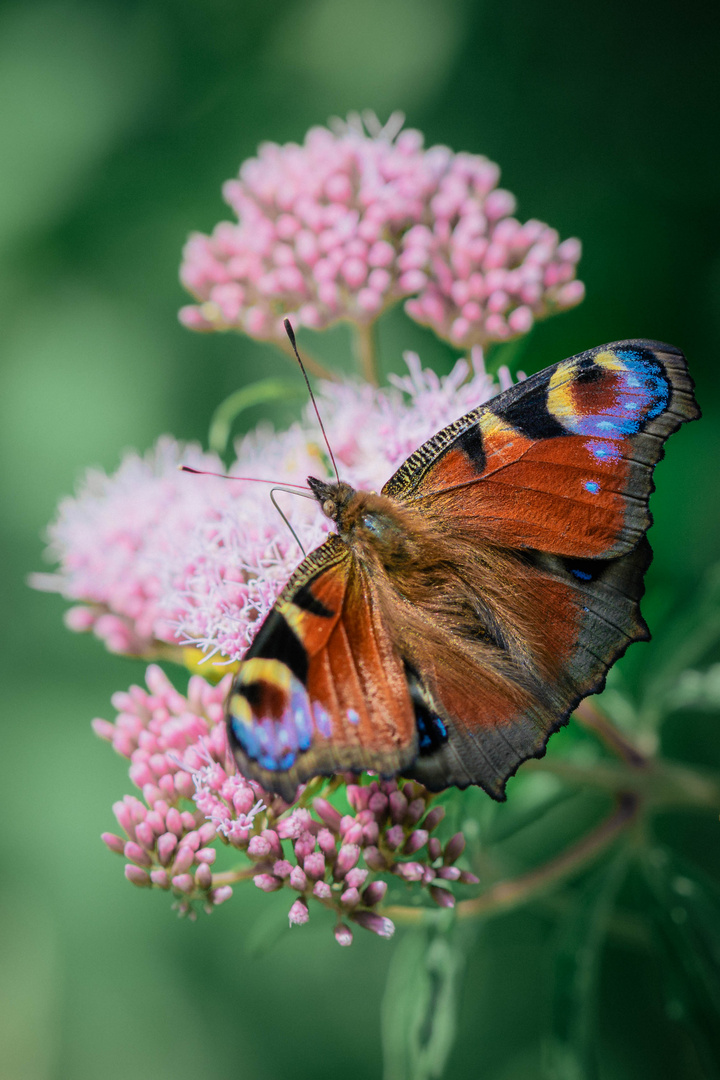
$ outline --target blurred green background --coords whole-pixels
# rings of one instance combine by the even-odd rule
[[[308,126],[352,109],[403,110],[428,139],[496,159],[525,219],[536,216],[584,242],[585,303],[535,330],[521,363],[529,372],[598,343],[633,336],[667,340],[686,350],[705,418],[673,438],[658,474],[646,612],[659,638],[672,648],[673,612],[720,554],[720,384],[717,377],[720,173],[717,157],[717,8],[698,4],[508,0],[109,0],[45,3],[25,2],[0,6],[0,234],[2,517],[5,604],[2,874],[0,1074],[13,1080],[231,1077],[266,1080],[381,1076],[379,1002],[393,945],[361,932],[351,950],[339,950],[321,917],[264,948],[254,927],[274,901],[251,888],[196,925],[174,918],[167,897],[133,890],[98,835],[115,824],[109,806],[129,788],[124,764],[89,732],[91,716],[111,716],[110,693],[142,678],[142,665],[108,656],[96,641],[64,632],[61,600],[29,591],[26,573],[43,568],[41,531],[86,464],[115,468],[124,447],[147,448],[164,430],[186,439],[204,439],[212,410],[225,395],[257,374],[290,374],[283,357],[237,336],[196,336],[178,326],[175,310],[186,300],[176,280],[181,247],[190,229],[208,230],[226,213],[219,186],[263,140],[300,140]],[[590,1008],[598,1073],[549,1052],[559,965],[567,945],[562,900],[595,888],[591,871],[556,897],[481,925],[470,943],[458,1035],[447,1075],[504,1080],[720,1076],[707,985],[690,1006],[656,952],[638,947],[632,933],[612,935],[598,961],[599,1002]],[[714,815],[687,814],[658,824],[664,843],[717,883],[720,828]],[[668,751],[681,760],[720,768],[718,717],[694,713],[663,733]],[[401,349],[411,347],[443,372],[454,356],[397,312],[379,330],[384,364],[399,371]],[[549,823],[560,843],[579,811],[564,803]],[[641,928],[650,900],[629,888],[626,902]],[[532,834],[513,854],[520,868],[540,854]],[[628,672],[640,671],[654,646],[636,646]],[[346,355],[348,340],[334,332],[324,346]],[[286,919],[284,902],[271,912],[278,925]]]

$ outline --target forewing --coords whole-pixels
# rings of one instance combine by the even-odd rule
[[[415,758],[417,738],[409,691],[401,660],[393,647],[380,613],[372,582],[339,537],[332,536],[303,562],[286,586],[257,635],[237,673],[227,703],[228,736],[241,772],[292,802],[298,785],[315,775],[369,769],[392,776]]]
[[[683,422],[700,416],[683,353],[671,346],[643,340],[630,340],[599,347],[565,360],[520,383],[447,427],[413,454],[384,487],[383,493],[412,504],[452,530],[457,521],[487,542],[516,549],[529,548],[576,558],[609,558],[626,554],[638,543],[651,522],[647,504],[652,488],[652,468],[662,455],[664,440]]]

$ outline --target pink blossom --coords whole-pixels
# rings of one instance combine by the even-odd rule
[[[216,845],[232,846],[244,862],[231,880],[251,879],[259,890],[266,893],[289,889],[296,895],[290,910],[291,925],[306,923],[311,900],[386,937],[392,932],[392,923],[377,912],[387,892],[387,883],[372,876],[379,871],[394,875],[396,882],[424,889],[434,902],[447,906],[453,898],[434,881],[470,883],[478,879],[454,865],[462,847],[462,834],[455,834],[443,849],[439,844],[421,856],[417,837],[427,838],[442,816],[425,787],[413,781],[352,782],[348,787],[348,802],[355,812],[341,817],[333,805],[321,795],[311,800],[301,787],[297,797],[309,804],[288,806],[239,774],[227,748],[223,706],[230,676],[214,687],[197,675],[190,677],[187,696],[177,691],[157,665],[148,666],[145,687],[134,686],[112,698],[118,713],[114,722],[94,721],[95,731],[130,762],[130,777],[143,796],[127,795],[112,807],[123,836],[108,831],[101,836],[108,849],[126,860],[125,877],[135,886],[173,893],[179,913],[192,916],[198,903],[209,912],[233,893],[227,875],[215,874]],[[371,825],[372,844],[364,831]],[[190,777],[192,792],[183,778]],[[347,933],[340,944],[350,943]],[[376,843],[387,853],[381,856]]]
[[[70,625],[77,630],[93,630],[111,650],[153,656],[167,653],[167,647],[196,646],[208,658],[225,662],[239,660],[302,554],[275,510],[263,485],[177,472],[180,461],[205,469],[223,469],[217,458],[164,437],[145,458],[130,453],[113,476],[89,472],[75,497],[64,499],[50,531],[50,555],[61,563],[57,574],[35,575],[33,584],[57,591],[78,605],[70,609]],[[408,375],[392,378],[392,386],[383,390],[356,383],[321,383],[317,399],[343,478],[357,487],[378,489],[414,449],[447,423],[492,397],[500,388],[484,370],[481,352],[475,349],[471,366],[461,359],[445,378],[422,368],[416,354],[406,353]],[[301,421],[282,433],[263,428],[237,442],[233,473],[304,483],[308,475],[324,474],[316,417],[308,407]],[[330,524],[311,501],[284,496],[283,509],[308,551],[326,537]],[[147,782],[156,782],[156,773],[167,772],[164,761],[149,754],[138,767]],[[500,385],[509,385],[509,373],[500,371]]]
[[[210,236],[195,232],[186,243],[180,276],[183,284],[200,302],[181,309],[180,318],[187,327],[197,330],[237,329],[257,338],[284,342],[282,319],[292,314],[294,324],[319,330],[340,319],[370,323],[391,303],[408,296],[407,313],[462,348],[527,333],[536,319],[580,301],[583,286],[574,279],[581,246],[574,238],[561,243],[556,232],[537,220],[520,223],[514,216],[515,198],[497,185],[501,170],[487,158],[436,146],[425,150],[420,132],[401,129],[403,118],[398,112],[382,127],[372,114],[337,122],[332,130],[317,126],[308,132],[302,145],[265,143],[222,190],[238,221],[219,223]]]

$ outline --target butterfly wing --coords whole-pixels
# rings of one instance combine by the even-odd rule
[[[650,637],[639,610],[644,574],[652,555],[644,533],[651,522],[647,505],[652,486],[652,468],[662,455],[664,440],[684,421],[699,417],[683,355],[673,347],[645,341],[625,341],[586,352],[539,373],[449,426],[413,454],[382,490],[429,520],[454,554],[455,581],[450,573],[442,605],[428,591],[413,596],[413,607],[427,615],[436,637],[415,633],[401,645],[415,675],[414,700],[422,699],[427,715],[435,718],[434,737],[423,740],[410,773],[432,788],[479,783],[495,798],[504,798],[505,782],[524,759],[542,755],[549,735],[563,724],[580,699],[603,688],[607,670],[632,641]]]
[[[374,585],[340,537],[333,535],[306,558],[288,582],[252,644],[239,669],[228,700],[228,737],[242,773],[291,802],[299,784],[318,774],[330,774],[347,769],[373,769],[391,776],[404,768],[415,756],[417,739],[413,712],[402,662],[394,648],[381,615]]]
[[[685,421],[699,417],[683,353],[673,347],[654,342],[630,340],[600,347],[567,359],[522,382],[450,425],[418,449],[385,485],[382,493],[415,505],[424,513],[451,524],[460,518],[485,541],[512,548],[530,548],[576,558],[611,558],[627,553],[636,545],[651,523],[647,503],[652,487],[652,469],[663,454],[663,441]]]

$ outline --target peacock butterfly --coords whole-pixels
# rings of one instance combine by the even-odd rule
[[[683,354],[673,346],[645,340],[628,340],[594,348],[549,367],[450,424],[413,453],[378,493],[354,490],[347,483],[307,478],[313,494],[338,529],[296,569],[261,627],[235,677],[227,705],[228,736],[240,771],[291,801],[298,785],[314,775],[365,769],[415,778],[433,790],[477,784],[496,800],[504,800],[506,781],[526,758],[543,756],[549,736],[563,724],[583,697],[603,690],[607,670],[632,642],[650,638],[639,609],[644,574],[653,556],[646,537],[653,467],[662,456],[664,440],[684,422],[700,417]]]

